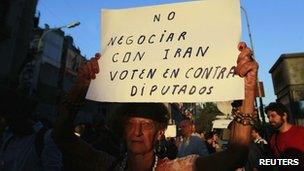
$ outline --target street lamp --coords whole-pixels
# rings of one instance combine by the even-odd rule
[[[250,29],[249,18],[247,14],[247,12],[241,5],[241,10],[244,12],[246,20],[248,32],[249,37],[250,41],[250,46],[252,50],[252,56],[255,60],[255,55],[253,45],[251,30]],[[260,105],[259,108],[259,112],[261,116],[263,123],[264,124],[266,123],[265,118],[263,107],[263,103],[261,95],[262,94],[261,92],[261,88],[259,83],[259,79],[257,75],[257,87],[259,94],[259,101]]]
[[[65,26],[61,27],[62,28],[66,28],[64,27],[68,28],[71,28],[76,27],[80,25],[80,22],[78,21],[74,21],[76,22],[73,22]]]
[[[41,51],[42,41],[47,34],[47,33],[58,30],[64,28],[72,28],[76,27],[80,25],[80,22],[79,21],[76,21],[72,22],[66,25],[59,27],[51,28],[46,31],[44,31],[39,40],[37,47],[37,51],[39,52]]]

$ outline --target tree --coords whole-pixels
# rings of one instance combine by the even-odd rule
[[[223,113],[219,111],[215,103],[211,102],[208,102],[203,104],[203,108],[200,114],[199,115],[197,129],[199,131],[205,131],[207,132],[211,130],[212,128],[212,122],[218,114],[219,115],[223,115]]]

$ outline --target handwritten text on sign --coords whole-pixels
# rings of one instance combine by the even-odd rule
[[[203,1],[198,1],[165,5],[137,8],[117,10],[102,10],[102,47],[103,53],[102,58],[99,63],[101,70],[96,79],[92,81],[87,95],[88,99],[100,101],[121,102],[187,102],[220,101],[243,98],[244,91],[243,84],[243,80],[233,73],[236,60],[238,54],[237,47],[240,37],[241,30],[240,23],[240,9],[238,0],[207,0]]]

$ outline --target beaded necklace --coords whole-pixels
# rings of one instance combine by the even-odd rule
[[[127,165],[127,157],[128,159],[127,154],[126,156],[123,160],[120,166],[119,170],[121,171],[125,171],[127,168],[126,169]],[[153,167],[152,166],[152,171],[155,171],[158,163],[158,156],[155,155]]]

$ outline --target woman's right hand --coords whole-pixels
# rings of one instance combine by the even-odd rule
[[[99,60],[101,56],[99,53],[96,53],[94,58],[92,58],[84,64],[78,68],[77,76],[76,81],[74,85],[70,90],[68,93],[68,97],[69,101],[74,102],[83,102],[91,80],[96,78],[96,74],[99,73],[98,59]]]
[[[96,53],[94,58],[92,58],[83,65],[78,68],[78,70],[76,82],[76,86],[78,86],[82,88],[88,88],[89,85],[91,80],[96,78],[96,74],[100,72],[99,71],[98,60],[99,60],[101,56],[100,53]]]

